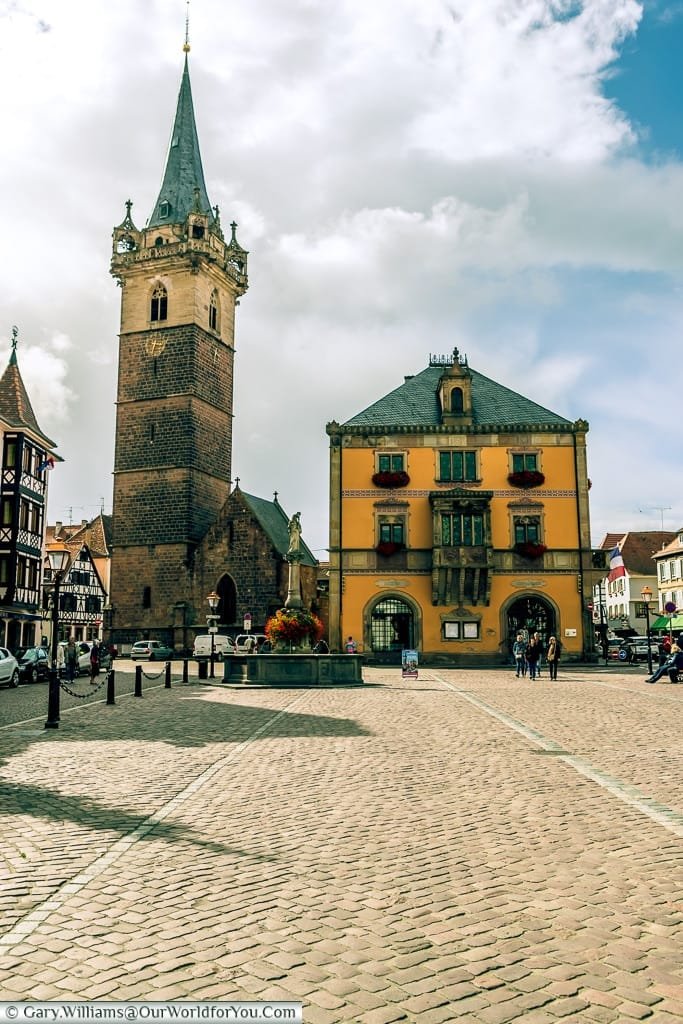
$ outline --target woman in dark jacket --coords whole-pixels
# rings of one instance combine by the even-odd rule
[[[549,669],[549,676],[551,680],[557,680],[557,675],[558,665],[561,653],[561,643],[552,635],[549,640],[548,648],[546,654],[546,658]]]
[[[526,654],[526,659],[529,669],[529,676],[531,680],[537,679],[537,672],[538,664],[541,654],[541,646],[538,640],[533,636],[527,647]]]

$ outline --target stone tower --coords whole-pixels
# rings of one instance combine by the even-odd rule
[[[225,242],[217,207],[211,207],[204,179],[193,107],[186,44],[184,67],[162,187],[147,226],[139,230],[132,221],[130,200],[124,221],[114,229],[111,272],[122,288],[114,475],[110,629],[115,644],[150,636],[181,644],[184,628],[197,616],[190,604],[194,551],[230,494],[235,306],[247,287],[247,254],[237,241],[233,222],[229,241]]]

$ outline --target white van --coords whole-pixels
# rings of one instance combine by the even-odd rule
[[[209,660],[211,656],[212,646],[212,637],[209,633],[205,635],[199,635],[195,637],[193,649],[193,657],[199,661]],[[229,636],[218,634],[213,634],[213,643],[214,657],[218,660],[222,660],[225,655],[235,653],[235,645],[233,640]]]
[[[235,642],[235,649],[238,654],[252,653],[252,646],[259,650],[267,638],[264,634],[255,633],[237,635]]]

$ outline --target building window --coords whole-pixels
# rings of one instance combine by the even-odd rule
[[[151,587],[146,585],[143,589],[142,598],[142,608],[151,608]]]
[[[480,633],[480,623],[477,621],[457,621],[453,622],[445,622],[443,625],[443,639],[448,640],[474,640],[479,639]]]
[[[205,232],[204,226],[197,224],[193,224],[191,233],[193,239],[200,239],[204,238]]]
[[[13,499],[9,497],[5,497],[2,499],[1,512],[1,526],[8,526],[12,524],[13,514]]]
[[[477,481],[477,468],[476,451],[455,451],[451,452],[441,451],[439,455],[439,481],[444,482],[454,482]]]
[[[452,513],[441,513],[441,542],[443,546],[471,546],[484,545],[484,524],[483,515],[478,513],[465,513],[456,512]]]
[[[10,569],[10,560],[8,556],[0,556],[0,585],[6,585],[9,583]]]
[[[151,322],[165,321],[167,319],[168,301],[167,292],[164,286],[160,284],[155,287],[152,293],[150,315]]]
[[[512,458],[512,472],[535,471],[538,469],[538,453],[513,453]]]
[[[101,610],[101,598],[94,595],[88,595],[85,600],[85,612],[89,614],[98,614]]]
[[[464,410],[464,400],[463,389],[456,387],[452,389],[450,396],[450,411],[455,414],[462,414]]]
[[[405,542],[404,524],[401,520],[400,522],[386,522],[380,523],[379,530],[379,540],[380,544],[394,544],[402,546]]]
[[[162,201],[159,208],[159,213],[161,217],[167,217],[170,215],[171,209],[170,203],[167,201]]]
[[[16,441],[12,440],[7,442],[5,446],[4,459],[4,466],[7,468],[16,468]]]
[[[219,320],[218,297],[217,291],[214,290],[211,295],[209,307],[209,325],[210,329],[217,332],[219,329]]]
[[[404,453],[399,453],[395,454],[379,454],[377,457],[377,468],[379,473],[390,472],[402,472],[405,468],[405,457]]]
[[[540,522],[538,517],[532,516],[514,517],[514,541],[516,544],[533,543],[538,543],[540,540]]]

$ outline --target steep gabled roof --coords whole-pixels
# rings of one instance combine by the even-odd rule
[[[271,501],[240,491],[241,495],[278,553],[284,558],[289,548],[289,518],[277,500]],[[317,566],[317,560],[301,538],[301,565]]]
[[[443,372],[443,366],[430,366],[414,376],[406,379],[405,383],[347,421],[344,426],[427,427],[441,425],[441,417],[437,395],[438,384]],[[573,425],[570,421],[486,377],[475,370],[470,370],[473,427],[542,425],[566,428]]]
[[[16,355],[16,349],[13,348],[8,365],[0,378],[0,417],[8,427],[22,431],[27,431],[33,434],[48,449],[53,449],[56,443],[44,434],[39,426],[19,370]]]
[[[186,55],[164,177],[160,192],[148,224],[149,227],[184,223],[189,213],[196,208],[195,191],[198,188],[198,211],[213,217],[205,183],[195,119],[189,73],[188,60]],[[162,205],[165,201],[169,206],[168,212],[162,216]]]
[[[655,571],[653,556],[658,553],[675,538],[675,533],[671,531],[629,531],[623,534],[607,534],[600,546],[604,549],[612,549],[618,545],[627,572],[631,575],[653,575]]]

